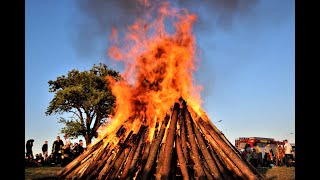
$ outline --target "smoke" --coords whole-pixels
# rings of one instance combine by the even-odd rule
[[[214,28],[218,29],[221,28],[224,30],[230,31],[235,17],[243,17],[250,14],[254,8],[258,4],[258,0],[212,0],[192,1],[178,0],[178,4],[182,7],[185,7],[193,12],[196,12],[199,16],[198,24],[194,26],[200,30],[213,32]]]
[[[215,47],[219,46],[212,39],[217,31],[231,32],[234,26],[234,22],[238,20],[246,21],[247,20],[254,16],[256,6],[259,4],[259,0],[212,0],[192,1],[178,0],[177,3],[178,6],[187,8],[188,10],[197,14],[198,15],[198,19],[194,26],[194,29],[196,33],[198,42],[198,51],[205,48],[210,49],[214,51]],[[196,53],[199,55],[200,63],[198,70],[194,75],[196,81],[200,84],[205,84],[205,87],[201,93],[201,96],[205,102],[206,97],[211,96],[215,91],[214,85],[216,80],[216,72],[213,68],[212,64],[215,60],[211,57],[210,59],[204,60],[203,56],[205,56],[206,52]]]
[[[141,2],[152,4],[150,7],[162,2],[161,0],[147,1],[149,0],[77,0],[75,2],[77,7],[81,14],[81,17],[72,19],[73,28],[71,32],[72,43],[77,53],[81,57],[88,57],[91,55],[99,52],[99,48],[105,48],[102,51],[106,49],[108,45],[108,36],[110,35],[111,27],[117,27],[118,29],[122,29],[133,22],[138,17],[145,15],[146,9],[149,7],[141,6]],[[229,30],[231,29],[234,17],[239,15],[248,13],[253,6],[257,3],[257,0],[206,0],[198,1],[172,0],[171,3],[181,8],[185,8],[198,14],[198,20],[194,30],[204,33],[205,32],[212,32],[216,27],[220,27],[225,30]]]
[[[229,33],[239,24],[246,27],[257,35],[251,34],[248,39],[256,37],[261,30],[272,26],[275,27],[282,24],[286,18],[292,15],[292,2],[294,5],[294,1],[289,0],[285,1],[270,0],[266,1],[254,0],[203,0],[199,1],[195,0],[170,0],[173,6],[186,9],[197,14],[198,18],[193,28],[197,39],[197,44],[200,50],[209,48],[212,53],[220,45],[215,43],[214,38],[217,31]],[[77,0],[75,2],[80,13],[81,17],[77,19],[72,23],[74,28],[72,32],[72,44],[80,58],[90,57],[89,55],[101,54],[101,56],[107,58],[106,54],[112,27],[115,27],[121,30],[125,29],[129,25],[133,23],[136,18],[144,16],[148,7],[142,7],[140,2],[147,2],[153,5],[163,2],[163,0]],[[200,56],[205,56],[208,52],[199,53],[199,68],[195,75],[196,80],[202,84],[214,84],[213,79],[215,79],[217,72],[212,67],[212,61],[220,61],[212,58],[205,60]],[[204,96],[208,96],[213,91],[212,86],[206,86]],[[245,62],[230,62],[230,64],[245,64]],[[113,63],[111,60],[107,63]]]

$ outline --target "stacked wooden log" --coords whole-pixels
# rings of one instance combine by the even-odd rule
[[[115,132],[108,134],[90,147],[82,154],[62,169],[57,175],[57,179],[154,179],[248,179],[261,179],[261,175],[257,171],[251,164],[241,157],[239,152],[227,139],[211,122],[205,113],[198,114],[183,100],[181,104],[176,103],[172,109],[172,113],[168,114],[161,123],[157,123],[155,128],[151,128],[145,125],[143,120],[140,121],[139,130],[125,128],[124,126],[120,126]],[[152,141],[147,139],[151,129],[154,131]]]

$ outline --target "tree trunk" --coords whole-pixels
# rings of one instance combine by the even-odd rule
[[[86,142],[86,146],[87,148],[90,143],[91,145],[91,140],[93,139],[88,136],[90,135],[87,135],[84,137]]]

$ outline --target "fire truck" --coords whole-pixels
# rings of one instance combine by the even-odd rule
[[[278,141],[273,138],[259,137],[240,137],[237,139],[235,139],[235,146],[241,153],[244,149],[246,144],[249,144],[252,149],[255,143],[257,143],[258,144],[256,145],[263,149],[267,144],[268,143],[270,143],[270,145],[273,150],[274,153],[277,146],[278,145],[284,145],[284,142],[282,141]]]

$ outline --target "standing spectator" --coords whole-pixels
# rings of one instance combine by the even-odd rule
[[[250,159],[250,163],[255,167],[257,168],[258,166],[258,153],[257,155],[256,150],[257,149],[253,148],[252,153],[252,158]]]
[[[277,167],[278,166],[282,166],[283,164],[283,158],[284,154],[283,153],[283,149],[281,145],[278,145],[276,148],[275,152],[276,160],[275,166]]]
[[[79,140],[78,151],[77,149],[78,155],[79,155],[83,153],[84,152],[83,141],[81,140]]]
[[[48,141],[45,141],[43,145],[42,144],[42,149],[44,161],[47,161],[48,155]]]
[[[270,144],[271,143],[267,143],[266,147],[264,149],[264,154],[265,152],[264,157],[264,163],[265,167],[269,167],[270,165],[273,161],[273,157],[272,150]]]
[[[71,143],[70,140],[67,140],[65,145],[62,147],[63,151],[63,155],[62,158],[63,156],[62,162],[62,166],[64,166],[68,164],[70,161],[71,163],[71,151],[70,147]]]
[[[60,138],[60,136],[57,136],[55,142],[54,140],[52,148],[53,158],[53,162],[57,164],[59,166],[61,166],[62,160],[62,148],[64,145],[63,141]]]
[[[289,144],[287,139],[283,141],[285,142],[284,148],[285,158],[285,163],[287,167],[290,167],[291,165],[292,160],[293,162],[292,148],[293,147]]]
[[[254,144],[254,147],[253,148],[255,149],[257,156],[257,166],[261,166],[262,162],[262,153],[259,146],[258,145],[256,141]]]
[[[252,157],[252,151],[250,147],[249,149],[245,150],[247,151],[246,156],[247,161],[250,162]]]
[[[79,155],[78,150],[78,144],[79,143],[75,142],[73,148],[71,152],[73,153],[71,153],[72,155],[72,161],[74,159]]]
[[[32,148],[34,140],[33,139],[29,139],[26,143],[26,156],[29,158],[33,159],[34,158]]]
[[[63,136],[65,144],[68,142],[66,141],[70,141],[70,142],[72,141],[68,138],[67,134],[63,134],[65,135]]]
[[[250,144],[246,143],[246,146],[245,144],[243,155],[244,159],[247,159],[247,155],[251,149],[250,146]]]

